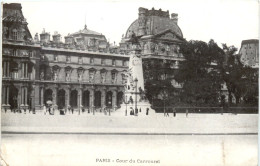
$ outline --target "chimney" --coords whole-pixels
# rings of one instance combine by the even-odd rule
[[[178,21],[178,14],[176,13],[172,13],[171,16],[171,21],[172,19],[174,23],[175,22],[177,25]]]
[[[56,31],[55,30],[53,37],[52,35],[53,39],[53,42],[56,43],[60,43],[61,41],[61,35]]]
[[[46,30],[44,28],[42,32],[40,35],[40,42],[42,42],[49,43],[50,41],[50,34],[44,31]]]

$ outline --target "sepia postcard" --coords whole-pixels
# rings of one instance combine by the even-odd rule
[[[1,62],[1,131],[0,166],[180,166],[258,166],[259,51],[259,2],[255,0],[222,1],[218,0],[164,0],[160,1],[146,0],[125,1],[121,0],[73,1],[1,1]]]

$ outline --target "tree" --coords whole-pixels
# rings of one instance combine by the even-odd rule
[[[191,40],[191,41],[183,43],[180,48],[181,53],[184,55],[185,59],[181,64],[178,72],[175,77],[178,82],[183,83],[183,90],[181,94],[182,100],[191,106],[213,106],[219,102],[220,98],[221,84],[223,81],[221,78],[221,70],[223,65],[224,59],[224,53],[222,49],[211,39],[208,44],[202,41],[197,41]]]
[[[166,104],[166,106],[172,106],[177,103],[176,102],[176,95],[173,93],[177,91],[176,90],[172,85],[171,81],[172,81],[175,71],[176,70],[171,67],[174,62],[170,61],[171,60],[153,59],[144,59],[143,62],[144,75],[145,85],[145,92],[146,96],[150,102],[151,103],[153,103],[153,106],[158,108],[159,107],[163,108],[163,104],[162,99]],[[159,100],[161,102],[155,102]]]
[[[237,54],[235,54],[237,50],[238,49],[233,46],[229,46],[229,48],[226,44],[222,44],[222,46],[226,56],[226,63],[223,67],[222,74],[223,79],[225,82],[227,86],[228,92],[228,100],[230,105],[232,102],[232,95],[234,95],[236,100],[236,104],[238,104],[241,102],[241,98],[244,98],[245,103],[253,104],[257,103],[258,93],[258,71],[248,66],[243,65],[240,60],[240,56]]]

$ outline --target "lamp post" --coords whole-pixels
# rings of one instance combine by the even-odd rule
[[[135,114],[136,116],[138,112],[137,105],[137,84],[138,80],[136,77],[134,81],[135,83]]]
[[[166,116],[165,102],[166,96],[166,89],[165,91],[166,86],[163,86],[163,90],[164,92],[163,96],[164,104],[164,116]]]
[[[125,116],[127,116],[127,106],[128,102],[127,99],[127,95],[125,95],[125,103],[126,105]]]

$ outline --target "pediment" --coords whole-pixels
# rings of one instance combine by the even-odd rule
[[[184,39],[173,31],[169,29],[169,30],[164,31],[156,34],[155,36],[154,34],[154,38],[159,39],[173,40],[177,41],[175,40],[183,41]]]

